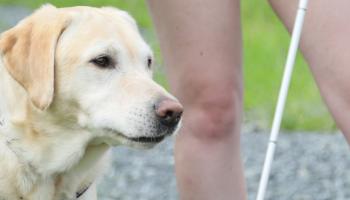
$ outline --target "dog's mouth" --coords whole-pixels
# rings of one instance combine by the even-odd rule
[[[125,137],[129,140],[134,141],[132,142],[145,143],[158,143],[162,141],[165,137],[165,135],[161,135],[163,136],[159,136],[143,137]]]
[[[126,135],[116,131],[114,129],[106,128],[105,130],[113,134],[113,135],[117,135],[120,139],[123,139],[120,141],[128,141],[127,144],[136,144],[152,145],[152,146],[162,141],[168,136],[172,134],[172,131],[171,133],[167,133],[156,135],[144,136],[134,137],[126,136]],[[111,140],[110,142],[112,142]]]

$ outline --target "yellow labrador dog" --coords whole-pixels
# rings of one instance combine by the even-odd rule
[[[182,112],[182,106],[177,100],[152,80],[152,53],[149,47],[140,36],[135,22],[126,12],[112,8],[95,8],[87,7],[57,8],[46,4],[13,28],[1,34],[0,39],[0,200],[89,200],[96,199],[95,179],[100,173],[106,162],[106,153],[111,146],[122,145],[149,148],[177,130]]]

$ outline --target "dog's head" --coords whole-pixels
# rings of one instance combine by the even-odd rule
[[[86,130],[101,141],[111,145],[124,144],[135,146],[151,146],[161,141],[164,137],[173,133],[177,129],[182,113],[182,106],[176,99],[152,80],[152,68],[153,58],[152,51],[140,35],[135,22],[126,12],[112,8],[101,8],[79,7],[57,9],[52,6],[48,5],[39,9],[32,15],[21,21],[18,25],[1,35],[0,42],[0,51],[6,68],[9,73],[26,91],[30,104],[30,108],[48,118],[59,126],[70,128]]]

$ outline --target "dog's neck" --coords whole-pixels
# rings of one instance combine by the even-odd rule
[[[45,191],[53,191],[60,194],[61,188],[67,188],[71,183],[66,180],[72,180],[66,177],[80,177],[79,180],[89,180],[81,184],[81,181],[73,183],[69,192],[65,191],[62,195],[70,194],[73,195],[80,189],[93,181],[94,177],[85,178],[88,171],[95,167],[99,160],[110,146],[103,144],[90,144],[93,142],[89,132],[82,132],[81,130],[63,129],[53,125],[51,121],[40,121],[36,123],[32,123],[28,126],[23,124],[13,124],[10,122],[6,125],[9,132],[5,133],[7,147],[12,151],[21,165],[21,171],[20,180],[18,180],[18,189],[21,194],[31,193],[34,187],[41,193]],[[62,186],[57,186],[57,176],[64,181],[59,181]],[[32,114],[33,120],[37,117],[37,114]],[[72,198],[68,195],[66,199]],[[47,115],[46,119],[51,118]],[[42,115],[39,119],[43,119]]]
[[[32,187],[27,185],[35,185],[43,179],[60,176],[78,176],[93,167],[107,150],[108,146],[103,144],[91,145],[94,139],[92,135],[87,131],[71,126],[65,125],[73,122],[61,115],[59,120],[57,117],[57,113],[43,112],[34,108],[28,100],[27,95],[23,88],[10,76],[2,64],[0,59],[0,140],[5,140],[6,145],[16,157],[22,167],[22,176],[20,176],[22,180],[18,180],[24,185],[19,185],[19,190],[23,193],[30,192]],[[49,184],[44,183],[45,187]],[[50,184],[55,185],[55,183]]]

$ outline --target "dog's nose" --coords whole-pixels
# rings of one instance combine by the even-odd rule
[[[183,108],[181,104],[177,101],[172,99],[164,99],[160,101],[155,105],[155,111],[157,116],[160,120],[161,124],[162,124],[168,127],[173,127],[177,125],[181,118],[183,112]]]

